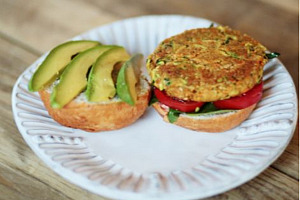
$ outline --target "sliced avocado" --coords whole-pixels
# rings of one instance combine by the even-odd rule
[[[94,64],[89,75],[88,79],[88,83],[86,93],[87,99],[92,102],[106,101],[114,97],[116,91],[114,83],[112,77],[112,71],[115,64],[129,59],[129,55],[123,47],[114,47],[101,55]]]
[[[73,56],[83,51],[101,44],[99,42],[86,40],[82,40],[80,41],[70,41],[62,44],[54,48],[48,55],[32,76],[29,82],[28,87],[29,91],[35,92],[41,89],[56,79],[60,73],[71,60]]]
[[[143,58],[143,54],[137,54],[133,56],[129,59],[129,60],[125,62],[119,72],[116,85],[117,91],[118,96],[125,102],[131,105],[135,105],[135,103],[137,99],[136,85],[138,81],[140,72],[141,63]]]
[[[86,74],[87,74],[89,69],[100,55],[106,51],[117,46],[101,45],[89,49],[80,53],[68,64],[60,77],[60,81],[54,88],[50,99],[52,108],[61,108],[68,103],[73,99],[81,92],[86,88],[87,82]]]

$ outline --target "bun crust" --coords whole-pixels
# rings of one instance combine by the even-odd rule
[[[211,117],[200,118],[183,116],[184,115],[180,115],[176,122],[173,123],[173,124],[186,128],[197,131],[212,132],[223,132],[231,129],[237,126],[243,122],[245,120],[246,120],[253,110],[255,108],[256,104],[254,104],[249,107],[237,111],[233,113],[229,113],[211,116]],[[168,108],[161,107],[161,103],[157,102],[152,105],[157,112],[163,117],[164,121],[169,122],[167,115],[168,111]]]
[[[40,96],[50,116],[56,121],[62,125],[74,128],[76,128],[91,132],[102,131],[114,130],[122,128],[131,124],[137,120],[145,111],[147,109],[150,93],[150,86],[148,89],[139,94],[135,106],[132,106],[122,101],[118,102],[101,103],[97,103],[79,102],[74,100],[69,103],[61,109],[55,109],[51,107],[50,102],[50,97],[51,93],[47,90],[43,90],[39,91]]]

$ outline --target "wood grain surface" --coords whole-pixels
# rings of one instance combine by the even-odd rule
[[[72,0],[0,0],[0,129],[0,200],[70,199],[91,199],[96,200],[105,199],[80,188],[68,182],[49,169],[32,151],[24,141],[14,123],[11,107],[11,91],[16,80],[23,71],[42,54],[65,40],[90,29],[113,21],[136,16],[158,14],[183,14],[206,18],[242,31],[252,36],[260,41],[272,51],[276,51],[281,53],[280,59],[288,69],[294,81],[298,92],[299,76],[299,51],[298,47],[299,41],[299,19],[298,1],[294,0],[283,1],[277,0],[200,0],[188,0],[184,1],[168,0],[147,0],[143,1],[127,0]],[[237,188],[208,199],[299,199],[299,124],[293,137],[285,152],[270,167],[257,177]]]

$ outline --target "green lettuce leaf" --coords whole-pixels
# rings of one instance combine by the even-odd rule
[[[170,123],[172,123],[176,122],[179,117],[180,114],[186,114],[186,115],[195,117],[200,116],[210,115],[223,114],[231,112],[233,112],[236,110],[221,110],[215,107],[213,103],[209,102],[210,103],[205,103],[201,108],[199,112],[193,112],[187,113],[183,112],[173,109],[170,108],[169,111],[167,115]]]

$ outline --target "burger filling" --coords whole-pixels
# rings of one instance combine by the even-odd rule
[[[158,88],[154,87],[153,91],[153,95],[151,103],[160,102],[163,109],[168,109],[168,116],[171,123],[175,122],[181,113],[188,113],[193,116],[201,115],[206,114],[222,114],[235,111],[233,110],[243,109],[257,103],[262,98],[263,88],[263,83],[262,81],[250,90],[243,94],[229,99],[224,100],[220,100],[212,102],[204,102],[186,101],[171,97],[167,95],[164,91],[160,91]]]
[[[279,53],[266,53],[266,48],[257,41],[247,35],[226,27],[218,27],[202,28],[189,30],[164,40],[147,59],[147,68],[150,74],[154,88],[152,102],[156,101],[160,102],[162,106],[168,110],[169,121],[174,122],[181,113],[187,113],[193,115],[198,115],[206,113],[223,113],[246,108],[256,103],[262,98],[263,84],[262,80],[263,72],[263,67],[270,58],[278,57]]]

